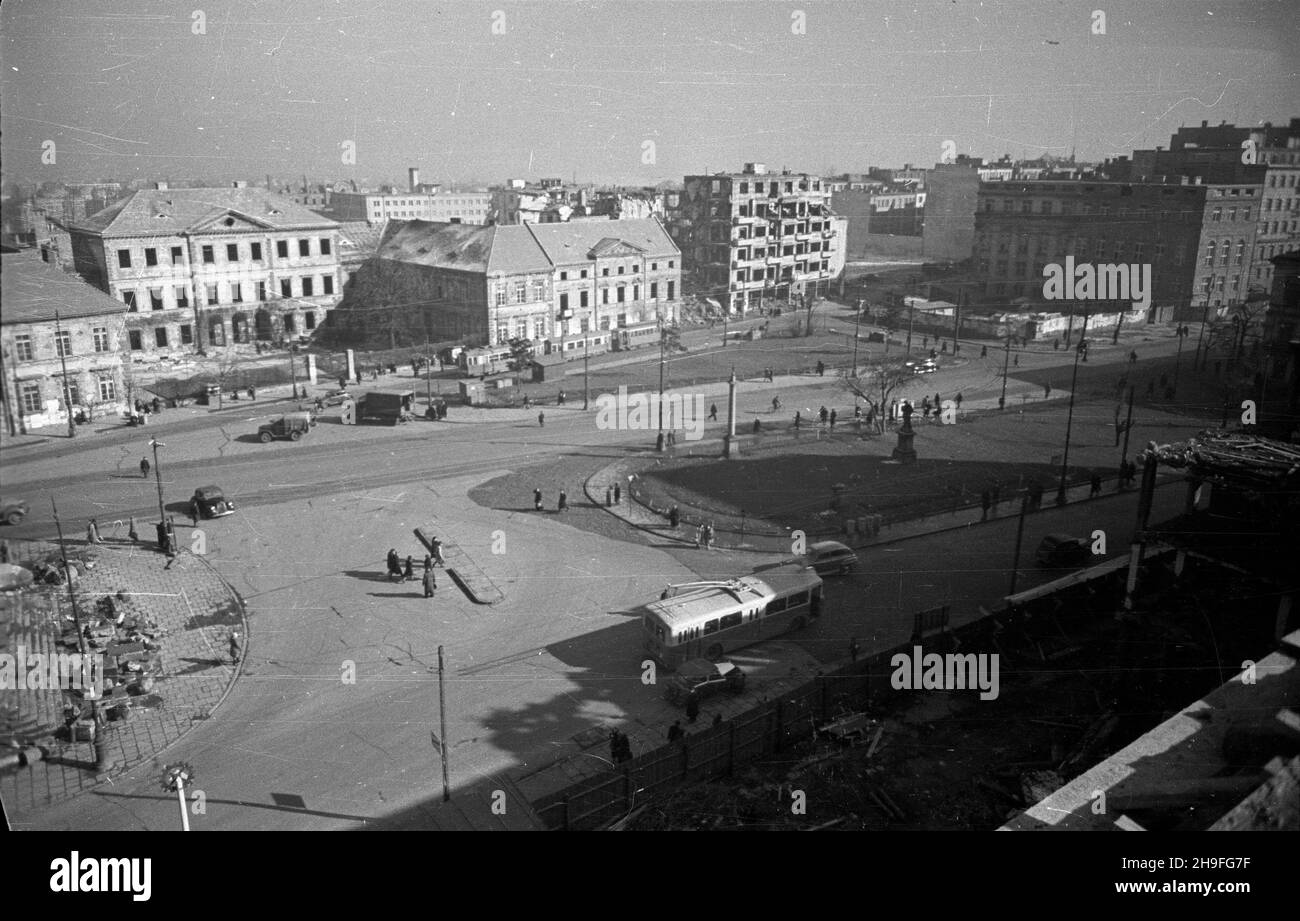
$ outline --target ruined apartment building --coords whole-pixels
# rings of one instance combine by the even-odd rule
[[[784,302],[791,298],[823,294],[843,259],[843,241],[832,220],[829,184],[812,174],[787,172],[769,174],[764,164],[750,163],[740,172],[687,176],[676,208],[669,216],[670,231],[681,252],[696,293],[716,298],[732,312],[743,313],[758,309],[765,299]]]
[[[137,192],[70,228],[74,269],[91,284],[126,304],[127,345],[131,352],[169,355],[253,340],[274,341],[312,331],[341,294],[337,223],[271,192],[238,184],[230,188],[169,189],[161,182],[158,189]]]

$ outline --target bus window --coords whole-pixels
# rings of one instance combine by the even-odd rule
[[[742,623],[742,612],[738,611],[734,613],[726,615],[720,619],[720,629],[727,629],[738,626]]]
[[[768,603],[765,615],[771,615],[786,611],[788,604],[788,599],[781,597],[777,597]]]
[[[798,607],[807,604],[808,600],[808,592],[804,591],[789,597],[788,602],[788,607]]]
[[[703,634],[708,635],[717,632],[719,629],[719,621],[715,619],[706,622],[703,626]]]

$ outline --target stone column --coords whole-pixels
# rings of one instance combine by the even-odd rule
[[[729,380],[727,433],[724,439],[724,458],[735,458],[739,452],[736,436],[736,417],[737,379],[733,368]]]

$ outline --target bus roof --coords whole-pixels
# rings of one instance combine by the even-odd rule
[[[773,570],[732,580],[726,584],[703,586],[686,591],[672,597],[651,602],[645,606],[666,625],[673,626],[689,624],[708,615],[715,615],[752,604],[765,603],[777,596],[808,590],[822,584],[821,578],[814,572],[800,568]]]

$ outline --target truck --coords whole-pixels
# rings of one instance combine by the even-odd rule
[[[316,423],[309,412],[287,414],[263,425],[259,426],[258,433],[259,440],[263,443],[268,443],[277,438],[297,441]]]
[[[393,425],[406,421],[410,416],[414,401],[414,391],[394,393],[370,391],[360,396],[356,401],[355,418],[356,423],[373,423]]]

